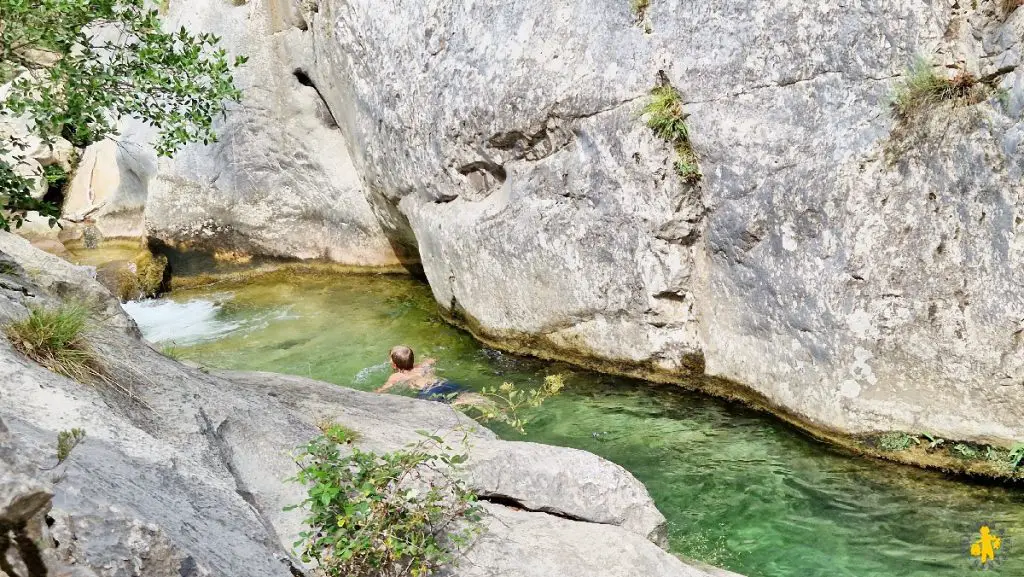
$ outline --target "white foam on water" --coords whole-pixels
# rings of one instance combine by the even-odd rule
[[[379,364],[367,367],[360,370],[352,381],[356,384],[363,384],[369,381],[370,377],[380,373],[386,372],[390,368],[390,364],[387,360]]]
[[[219,339],[242,328],[244,323],[237,321],[227,321],[216,318],[222,306],[216,301],[197,299],[184,302],[178,302],[168,299],[155,299],[142,301],[132,301],[124,304],[123,308],[135,320],[146,339],[154,343],[173,342],[178,345],[186,346]]]

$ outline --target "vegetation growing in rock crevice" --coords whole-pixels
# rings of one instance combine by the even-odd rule
[[[73,428],[69,430],[63,430],[58,433],[56,455],[58,465],[64,462],[70,455],[74,448],[84,440],[86,433],[84,429],[78,428]]]
[[[892,95],[891,106],[898,120],[905,122],[913,121],[944,102],[950,102],[970,105],[980,103],[991,93],[989,88],[972,75],[962,70],[952,77],[942,75],[927,61],[917,60],[902,80],[896,86]]]
[[[652,90],[649,102],[643,109],[643,113],[647,118],[647,124],[657,136],[672,145],[677,155],[675,169],[678,175],[686,182],[696,182],[702,177],[696,155],[692,147],[686,122],[687,115],[683,109],[682,97],[676,89],[669,84],[665,83]]]
[[[55,308],[33,308],[25,319],[14,322],[5,327],[4,331],[13,346],[21,353],[43,366],[57,373],[81,382],[88,382],[101,375],[100,369],[93,353],[85,342],[84,334],[88,317],[88,309],[78,304],[64,304]]]
[[[1018,444],[1009,449],[995,446],[964,441],[951,441],[926,432],[915,435],[900,431],[893,431],[870,436],[866,439],[866,444],[881,451],[885,454],[917,454],[917,460],[935,461],[949,463],[961,462],[971,472],[1003,478],[1018,478],[1022,476],[1021,464],[1024,463],[1024,444]]]
[[[645,32],[649,34],[654,30],[647,16],[647,12],[650,5],[650,0],[631,0],[631,10],[634,16],[636,24],[642,26]]]

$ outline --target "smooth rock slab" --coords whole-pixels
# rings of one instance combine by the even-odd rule
[[[646,538],[662,547],[667,547],[667,521],[656,508],[646,488],[625,469],[586,451],[531,443],[495,441],[477,444],[473,449],[467,465],[466,479],[469,486],[483,498],[510,498],[529,511],[541,511],[594,523],[614,525]]]

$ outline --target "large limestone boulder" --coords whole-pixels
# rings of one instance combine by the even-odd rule
[[[395,243],[416,245],[439,305],[482,338],[507,348],[580,362],[601,369],[671,381],[702,372],[744,384],[765,402],[818,425],[854,433],[880,429],[927,430],[952,438],[1024,440],[1024,356],[1021,351],[1024,281],[1019,239],[1024,181],[1024,70],[1021,66],[1024,10],[990,0],[972,3],[874,0],[848,5],[810,0],[794,3],[654,0],[637,26],[630,2],[551,0],[416,1],[320,0],[297,27],[312,37],[316,66],[308,71],[348,138],[353,160],[384,228]],[[888,106],[893,87],[920,56],[944,74],[961,70],[994,86],[990,97],[976,104],[943,103],[911,125],[896,122]],[[691,141],[704,176],[698,183],[685,183],[673,172],[674,150],[645,127],[641,111],[653,86],[668,82],[683,94]]]
[[[30,514],[53,494],[46,539],[37,539],[54,562],[109,576],[193,577],[211,575],[246,577],[314,574],[290,553],[302,525],[303,511],[283,509],[304,499],[305,488],[285,480],[297,473],[292,451],[318,433],[316,423],[331,419],[359,432],[361,447],[388,452],[422,439],[417,430],[437,431],[455,441],[466,437],[471,461],[470,478],[493,487],[496,481],[483,474],[495,455],[515,455],[519,479],[501,485],[491,494],[481,490],[486,509],[485,532],[450,574],[455,576],[508,575],[546,577],[551,575],[704,577],[712,574],[682,562],[653,543],[661,518],[643,487],[623,469],[580,451],[496,440],[494,434],[441,403],[356,391],[297,377],[258,373],[209,372],[187,367],[161,355],[138,339],[135,325],[86,270],[39,251],[20,238],[0,232],[0,253],[7,264],[0,275],[0,324],[26,314],[26,306],[79,300],[101,309],[87,338],[115,387],[83,385],[47,371],[14,351],[5,338],[0,336],[0,417],[12,434],[0,437],[0,472],[24,464],[38,478],[15,493],[30,496],[31,507],[11,507],[6,482],[0,485],[0,505]],[[58,467],[53,455],[57,432],[75,427],[86,429],[86,437]]]
[[[146,186],[145,219],[147,235],[180,248],[251,255],[328,260],[352,265],[393,266],[405,258],[397,254],[374,217],[336,121],[305,72],[314,66],[309,38],[291,25],[292,8],[286,0],[258,0],[251,2],[169,2],[168,27],[184,26],[220,35],[229,53],[249,55],[249,63],[235,74],[244,99],[218,124],[219,143],[188,145],[171,159],[160,159]],[[137,126],[128,128],[132,142],[147,142],[149,134]]]
[[[63,207],[63,217],[73,231],[72,238],[79,238],[87,227],[94,227],[96,236],[105,239],[140,239],[145,237],[145,225],[143,217],[148,189],[148,182],[156,170],[155,158],[143,148],[123,135],[119,140],[107,139],[89,146],[85,149],[73,178],[68,186]]]

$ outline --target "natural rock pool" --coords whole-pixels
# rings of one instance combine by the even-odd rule
[[[622,465],[644,482],[669,522],[672,551],[754,577],[962,577],[973,571],[965,543],[980,522],[995,523],[1009,537],[999,575],[1024,575],[1024,491],[957,482],[935,473],[839,454],[766,415],[735,405],[670,387],[596,374],[561,364],[513,357],[488,349],[440,319],[428,287],[415,280],[394,276],[304,277],[277,273],[250,283],[226,283],[176,293],[165,299],[126,304],[147,338],[181,356],[213,367],[293,373],[365,390],[381,385],[389,372],[385,354],[393,344],[411,345],[419,355],[437,358],[440,375],[474,388],[510,381],[524,388],[539,383],[546,374],[561,373],[567,376],[568,390],[533,414],[526,439],[589,450]],[[497,429],[509,439],[520,435]]]

